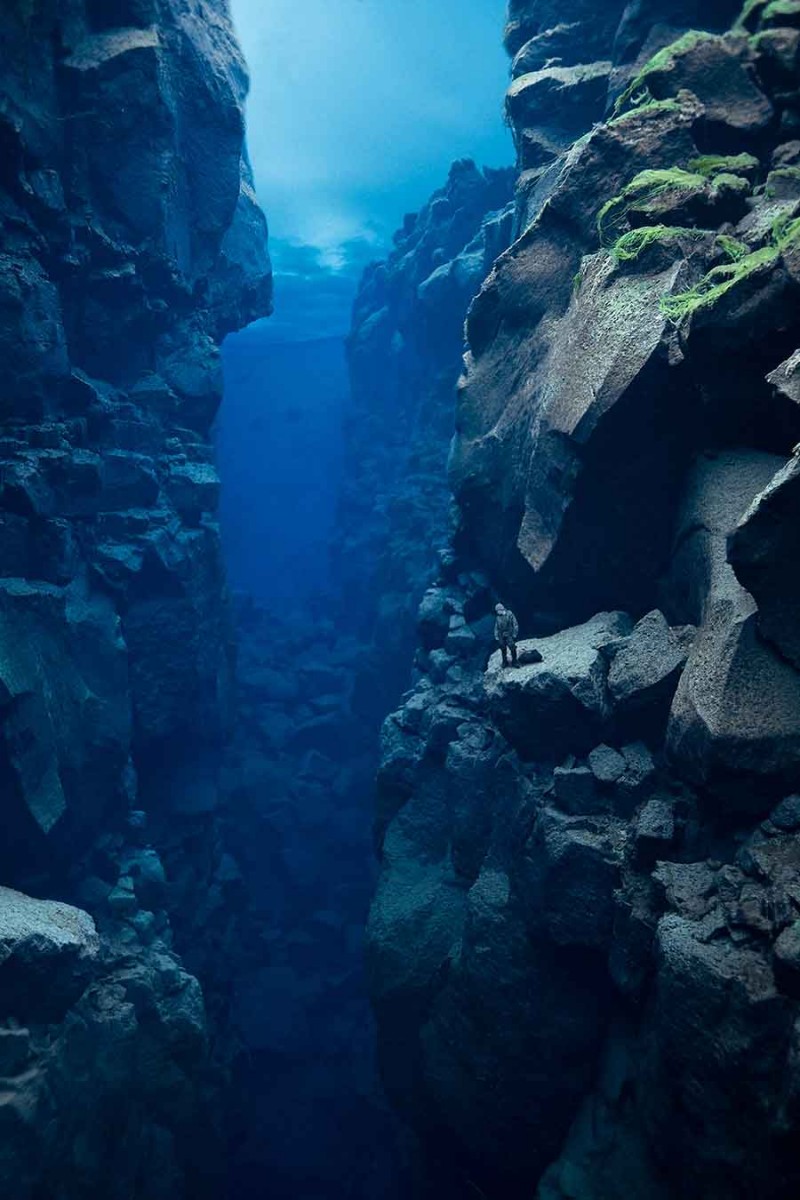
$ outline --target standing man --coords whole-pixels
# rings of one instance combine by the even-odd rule
[[[505,608],[503,604],[498,603],[496,607],[495,638],[501,649],[504,667],[509,667],[509,651],[512,665],[517,665],[517,640],[519,629],[517,620],[513,612]]]

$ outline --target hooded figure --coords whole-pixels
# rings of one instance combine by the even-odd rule
[[[501,649],[504,667],[508,667],[510,655],[511,664],[516,665],[517,659],[517,647],[516,643],[519,631],[518,622],[513,612],[507,609],[500,603],[496,607],[495,638]]]

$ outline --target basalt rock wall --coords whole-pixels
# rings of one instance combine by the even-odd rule
[[[345,457],[333,552],[333,586],[338,598],[337,625],[363,643],[356,669],[359,675],[356,700],[369,723],[395,703],[408,677],[415,636],[416,608],[437,564],[437,553],[446,550],[451,525],[445,465],[453,425],[454,388],[463,349],[463,329],[466,312],[493,261],[511,241],[513,171],[480,169],[469,159],[453,163],[446,183],[417,214],[408,214],[387,260],[368,267],[355,300],[348,352],[351,393],[345,416]]]
[[[800,10],[796,4],[699,5],[653,1],[609,6],[511,4],[506,39],[515,62],[507,106],[521,157],[513,244],[496,262],[470,310],[449,472],[459,511],[452,553],[421,605],[415,685],[385,724],[377,806],[382,870],[369,928],[369,960],[384,1077],[393,1100],[422,1133],[453,1194],[583,1200],[790,1199],[800,1184],[797,1042],[800,957],[800,688],[796,565],[800,225]],[[509,601],[523,626],[519,668],[504,670],[492,642],[492,605]]]
[[[4,1191],[17,1197],[216,1195],[211,1104],[215,1085],[201,988],[173,954],[173,929],[202,925],[192,956],[200,969],[225,931],[218,909],[237,879],[224,859],[215,824],[219,747],[229,716],[231,655],[215,512],[218,488],[208,437],[220,397],[219,343],[226,333],[269,311],[272,291],[264,219],[257,208],[243,148],[244,69],[224,0],[8,0],[0,14],[3,89],[0,95],[0,358],[0,779],[2,786],[1,882],[16,889],[0,896],[2,1003],[0,1035],[4,1133],[0,1170]],[[81,908],[30,901],[21,891],[46,899],[71,900]]]

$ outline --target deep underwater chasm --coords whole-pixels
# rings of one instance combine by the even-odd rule
[[[256,202],[243,136],[247,74],[225,0],[5,0],[0,26],[0,1192],[11,1200],[797,1200],[800,1170],[800,0],[510,0],[503,36],[513,65],[505,109],[518,156],[515,170],[483,170],[463,159],[360,283],[349,337],[264,352],[256,324],[274,304],[265,219]],[[511,607],[520,624],[517,666],[504,667],[494,639],[497,601]],[[345,408],[322,404],[298,431],[297,395],[316,393]],[[281,512],[262,503],[266,476],[289,498]],[[213,441],[224,378],[232,414]]]

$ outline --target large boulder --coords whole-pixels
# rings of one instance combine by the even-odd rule
[[[753,598],[739,583],[727,559],[727,539],[755,497],[769,483],[780,463],[774,456],[744,451],[725,453],[702,460],[696,468],[680,526],[681,547],[674,567],[679,576],[690,570],[698,592],[700,630],[674,698],[668,730],[668,747],[673,760],[693,781],[706,784],[736,778],[764,778],[778,788],[795,779],[800,771],[800,674],[758,635],[758,608]],[[763,792],[744,787],[740,800],[758,808],[766,804]]]
[[[758,630],[777,650],[800,671],[800,575],[796,566],[800,560],[800,460],[795,455],[754,499],[729,537],[729,558],[737,577],[753,596],[759,607]]]
[[[640,714],[647,728],[661,737],[673,696],[688,656],[694,632],[693,628],[672,630],[660,610],[654,610],[638,621],[630,636],[617,649],[609,674],[609,691],[619,716],[629,729],[631,718],[636,724],[636,714]]]
[[[69,365],[60,299],[57,289],[37,260],[27,256],[21,262],[10,259],[0,260],[0,292],[2,299],[0,310],[0,340],[5,370],[0,409],[4,418],[14,415],[36,420],[44,413],[48,390],[67,378]]]
[[[741,147],[743,137],[759,135],[769,124],[773,115],[772,104],[759,86],[752,68],[752,55],[746,38],[690,31],[653,57],[631,83],[617,106],[622,110],[645,89],[652,98],[661,101],[676,97],[683,91],[690,92],[700,100],[704,111],[703,120],[715,149],[727,149],[735,135],[737,149]]]
[[[522,1198],[562,1142],[575,1102],[587,1084],[604,1019],[604,984],[589,989],[570,956],[543,943],[531,944],[523,899],[498,864],[488,864],[468,894],[463,941],[451,955],[421,1033],[422,1063],[432,1103],[431,1133],[436,1132],[435,1113],[447,1113],[448,1134],[469,1175],[483,1188],[493,1179],[505,1197]]]
[[[38,900],[0,886],[0,1016],[17,1020],[46,1022],[59,1019],[81,993],[99,955],[99,941],[92,918],[81,910],[62,903]]]
[[[0,1061],[4,1102],[0,1110],[0,1184],[9,1195],[28,1200],[43,1194],[97,1200],[108,1194],[109,1172],[113,1177],[113,1187],[124,1194],[160,1197],[170,1193],[212,1197],[220,1185],[214,1158],[220,1146],[205,1087],[208,1068],[206,1018],[200,986],[161,945],[145,953],[124,944],[98,940],[91,917],[79,910],[0,889],[0,982],[4,1027],[0,1032]]]
[[[697,922],[671,912],[659,924],[656,951],[657,977],[653,1010],[650,1016],[642,1093],[643,1116],[659,1166],[683,1194],[722,1197],[758,1187],[771,1200],[794,1193],[800,1181],[797,1162],[786,1139],[782,1104],[764,1107],[764,1094],[785,1096],[787,1062],[791,1062],[796,1010],[778,991],[769,962],[755,946],[733,944],[729,938],[710,942]],[[666,1129],[692,1151],[678,1156],[669,1151]]]
[[[800,405],[800,351],[796,351],[793,355],[778,366],[768,375],[768,382],[784,397],[793,405]]]
[[[493,718],[509,742],[525,757],[559,761],[567,752],[580,753],[594,746],[611,714],[611,703],[608,690],[609,648],[616,640],[631,633],[631,621],[624,613],[599,614],[583,625],[548,637],[520,643],[519,650],[523,661],[527,649],[537,649],[542,662],[505,669],[499,651],[492,656],[485,679],[487,701]]]
[[[624,7],[624,0],[613,0],[600,11],[587,0],[575,0],[567,12],[554,0],[510,0],[508,7],[508,19],[505,30],[505,46],[513,57],[531,40],[541,41],[546,46],[551,45],[554,38],[561,34],[563,39],[559,56],[569,63],[593,61],[608,54]]]
[[[535,167],[552,160],[581,132],[602,116],[606,100],[611,64],[607,61],[585,65],[567,66],[548,64],[537,70],[517,75],[507,92],[506,107],[508,116],[513,125],[525,130],[522,141],[524,149],[522,166]],[[543,126],[544,130],[533,131],[530,126]]]
[[[658,119],[641,117],[642,130],[601,128],[572,149],[533,223],[497,264],[472,306],[468,322],[470,352],[459,390],[457,429],[450,458],[451,482],[461,507],[464,533],[486,563],[507,576],[523,579],[536,604],[568,611],[573,620],[617,603],[617,580],[626,579],[629,602],[641,608],[650,600],[669,538],[671,513],[686,449],[682,407],[690,402],[690,390],[679,393],[669,384],[674,334],[661,306],[663,296],[676,288],[685,270],[680,242],[640,271],[626,269],[609,253],[585,255],[596,249],[597,198],[628,182],[649,149],[649,162],[686,161],[692,153],[688,127],[677,112]]]
[[[611,943],[615,914],[614,896],[626,847],[627,833],[625,823],[608,817],[567,816],[548,807],[542,809],[526,852],[525,871],[526,882],[530,886],[535,910],[530,922],[544,927],[549,941],[558,946],[576,946],[601,950],[608,949]]]

